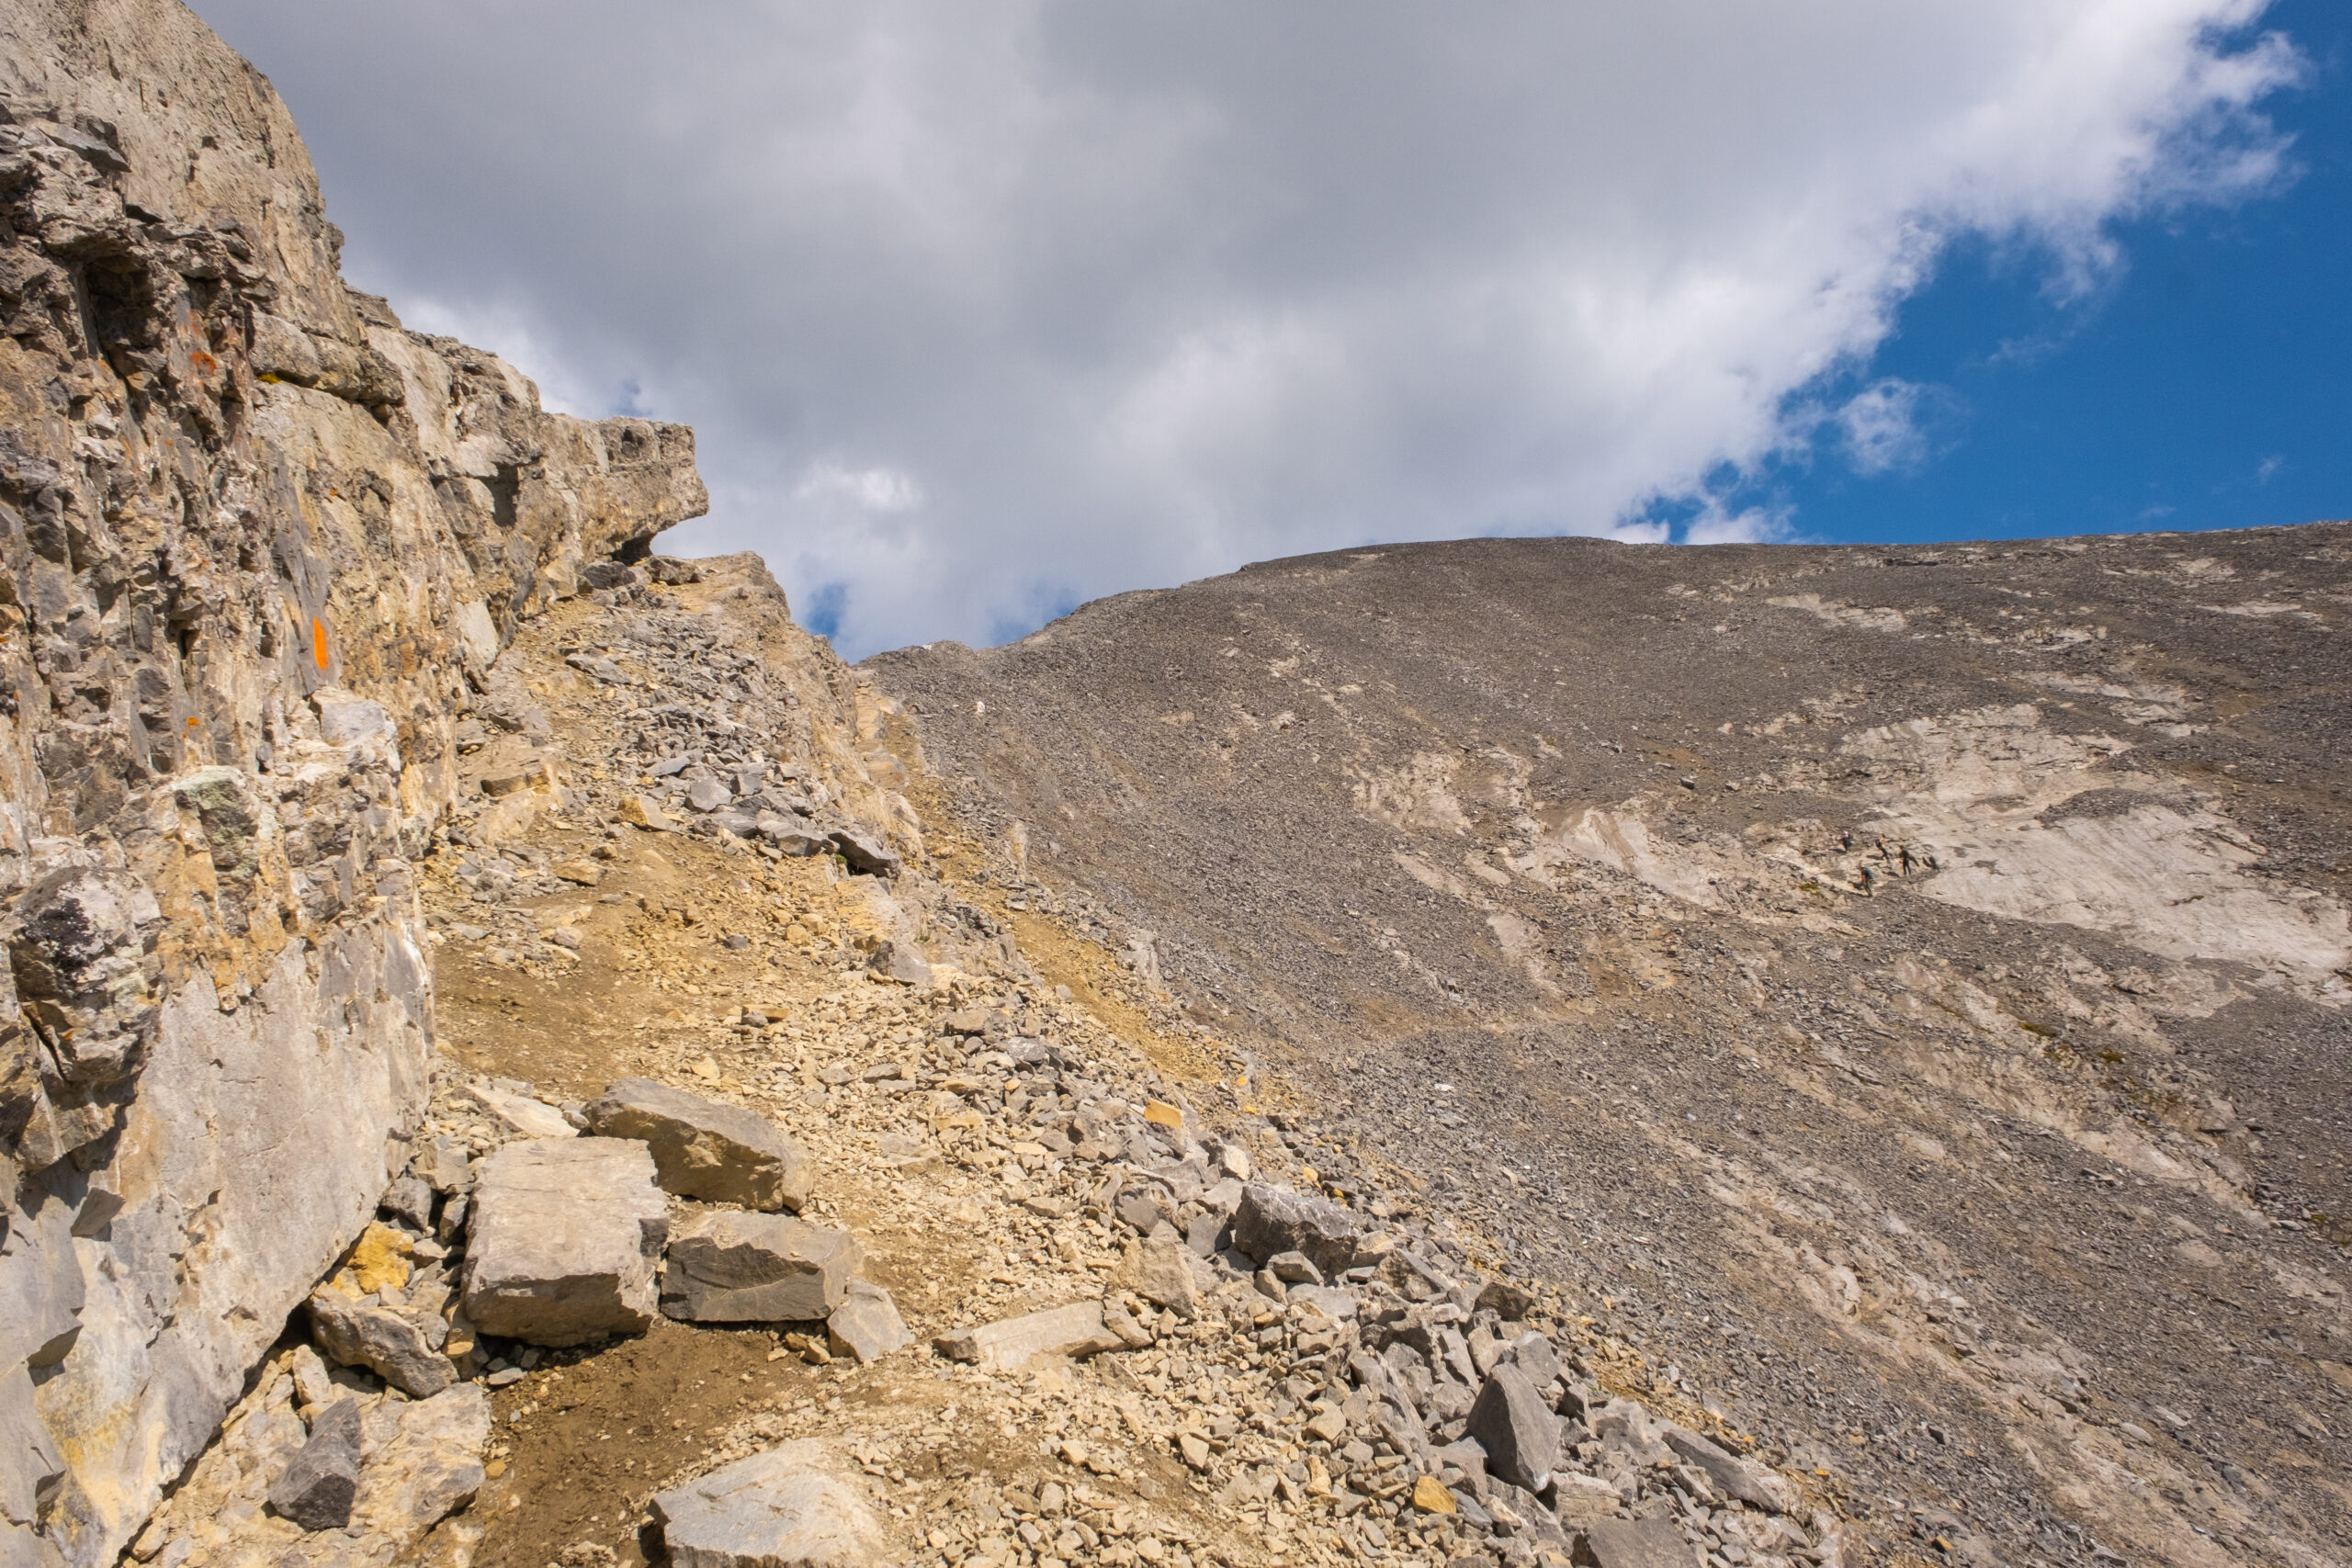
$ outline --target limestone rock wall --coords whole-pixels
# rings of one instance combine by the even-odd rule
[[[514,726],[494,667],[518,620],[574,592],[585,566],[643,555],[657,532],[705,508],[689,430],[639,419],[583,422],[542,411],[531,382],[490,354],[403,330],[384,303],[345,288],[314,175],[286,108],[265,80],[175,0],[0,0],[0,1562],[108,1561],[209,1437],[294,1307],[364,1224],[422,1114],[433,1013],[409,861],[458,796],[457,725]]]

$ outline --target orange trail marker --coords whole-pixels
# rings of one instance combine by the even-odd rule
[[[329,669],[330,658],[328,635],[322,620],[313,617],[311,627],[313,635],[314,655],[317,666],[322,671]]]

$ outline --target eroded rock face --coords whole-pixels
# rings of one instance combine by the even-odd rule
[[[532,705],[496,667],[516,621],[576,591],[586,564],[629,553],[704,503],[688,431],[634,419],[591,424],[545,413],[529,381],[488,354],[404,331],[384,304],[346,290],[313,172],[275,91],[185,8],[167,0],[7,0],[0,29],[0,1556],[54,1552],[74,1564],[108,1561],[214,1431],[289,1313],[367,1223],[423,1107],[432,998],[408,864],[458,798],[458,725],[527,729]]]

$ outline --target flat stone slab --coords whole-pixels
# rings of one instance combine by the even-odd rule
[[[1123,1347],[1123,1340],[1105,1327],[1101,1302],[1082,1302],[967,1329],[959,1329],[935,1338],[933,1347],[951,1359],[1001,1370],[1013,1370],[1042,1355],[1079,1357]]]
[[[799,1209],[809,1195],[809,1165],[800,1146],[770,1122],[752,1111],[643,1078],[616,1081],[582,1112],[592,1132],[602,1137],[637,1139],[650,1149],[662,1188],[680,1196],[766,1211]]]
[[[575,1345],[649,1327],[658,1304],[653,1266],[669,1231],[667,1200],[656,1184],[653,1157],[643,1142],[588,1136],[508,1144],[480,1162],[471,1209],[463,1299],[466,1316],[479,1332],[554,1347]]]
[[[680,1487],[658,1494],[649,1503],[673,1568],[858,1568],[885,1562],[888,1554],[879,1525],[855,1489],[818,1442],[803,1438],[737,1461]]]
[[[1573,1562],[1586,1568],[1690,1568],[1695,1554],[1674,1524],[1663,1518],[1633,1520],[1596,1520],[1583,1525],[1574,1546]]]
[[[863,1253],[849,1233],[781,1215],[720,1211],[698,1215],[680,1225],[670,1240],[661,1305],[665,1316],[693,1322],[804,1322],[826,1318],[842,1304]]]

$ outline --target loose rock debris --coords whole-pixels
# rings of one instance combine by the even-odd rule
[[[488,843],[461,823],[422,877],[452,989],[547,995],[597,972],[638,1016],[599,1021],[597,1048],[548,1055],[603,1082],[493,1077],[445,1056],[412,1158],[367,1237],[313,1297],[310,1333],[339,1402],[295,1405],[293,1347],[140,1545],[175,1568],[260,1561],[331,1536],[338,1552],[574,1568],[651,1553],[713,1568],[756,1562],[1192,1565],[1340,1562],[1650,1562],[1663,1541],[1725,1563],[1838,1563],[1845,1536],[1831,1500],[1609,1388],[1616,1354],[1540,1286],[1470,1268],[1471,1245],[1402,1190],[1323,1189],[1260,1117],[1210,1120],[1142,1045],[1031,968],[1010,935],[906,855],[843,843],[824,807],[868,784],[809,757],[826,731],[766,683],[790,664],[710,655],[781,633],[774,599],[749,594],[750,625],[678,611],[639,576],[525,633],[521,670],[571,643],[627,671],[660,648],[697,648],[695,697],[588,718],[548,692],[577,779]],[[648,1368],[636,1345],[697,1370],[694,1429],[659,1400],[628,1410],[626,1483],[571,1496],[572,1478],[523,1454],[604,1450],[613,1432],[575,1430],[608,1367]],[[350,1524],[336,1527],[338,1422],[393,1434],[404,1411],[474,1400],[484,1417],[428,1486],[381,1471],[407,1450],[361,1447]],[[458,1057],[514,1066],[541,1046],[534,1030],[458,1006]],[[235,1476],[251,1506],[199,1507]],[[744,581],[723,565],[702,569],[715,598]],[[413,1506],[391,1525],[379,1522],[385,1495]]]

